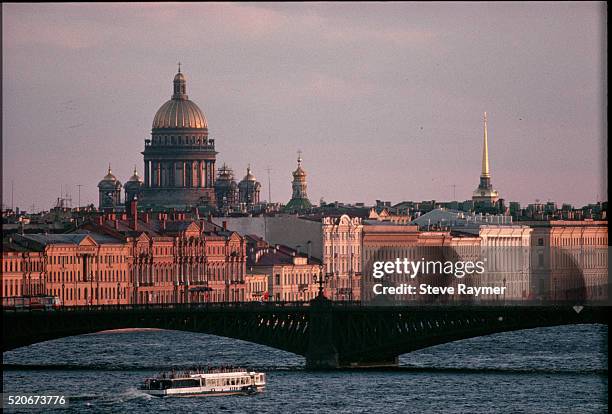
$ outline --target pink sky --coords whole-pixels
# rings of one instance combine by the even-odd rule
[[[188,80],[188,95],[205,113],[219,152],[218,164],[227,163],[241,180],[249,163],[263,186],[262,197],[268,196],[266,167],[271,166],[272,200],[286,202],[291,196],[290,180],[298,149],[302,149],[311,200],[358,202],[451,199],[454,183],[458,200],[468,199],[479,181],[483,112],[488,111],[492,182],[505,199],[529,203],[536,199],[583,204],[606,198],[606,181],[604,92],[606,71],[605,5],[601,3],[309,3],[273,4],[234,3],[186,4],[3,4],[3,203],[11,205],[11,186],[14,182],[14,203],[22,208],[48,209],[64,186],[77,199],[77,184],[81,184],[81,202],[97,202],[97,185],[110,161],[120,181],[128,179],[135,163],[142,172],[142,152],[156,109],[171,96],[171,81],[180,60]]]

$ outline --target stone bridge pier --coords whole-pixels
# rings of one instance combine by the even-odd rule
[[[578,307],[569,305],[559,306],[445,306],[383,306],[339,305],[322,297],[311,302],[308,330],[308,343],[305,355],[307,369],[370,368],[395,367],[399,365],[399,355],[428,347],[463,339],[516,330],[571,324],[607,324],[606,314],[609,310],[608,306]]]

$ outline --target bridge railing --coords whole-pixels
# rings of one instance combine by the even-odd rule
[[[243,310],[279,309],[284,308],[307,308],[316,304],[317,300],[312,301],[280,301],[258,302],[209,302],[187,303],[137,304],[76,305],[68,306],[60,306],[52,309],[6,308],[2,308],[2,312],[52,312],[117,311],[170,310],[238,309]],[[577,304],[569,303],[541,302],[537,303],[511,302],[501,303],[496,301],[475,303],[407,303],[381,304],[359,301],[335,301],[325,300],[320,302],[335,308],[387,308],[402,307],[425,308],[459,308],[463,307],[476,308],[494,307],[498,308],[509,307],[527,307],[531,306],[548,307],[570,307]],[[589,303],[589,307],[611,306],[606,302],[602,301],[601,303]]]
[[[25,308],[21,309],[9,308],[3,308],[2,312],[61,312],[106,311],[129,310],[169,310],[173,309],[180,310],[193,309],[191,310],[208,309],[252,309],[275,308],[298,307],[307,307],[311,305],[309,301],[277,301],[273,302],[220,302],[186,303],[141,304],[116,304],[94,305],[82,305],[60,306],[53,309],[33,309]]]

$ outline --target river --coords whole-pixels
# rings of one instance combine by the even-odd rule
[[[116,331],[65,338],[38,344],[3,353],[3,392],[8,394],[63,395],[69,397],[69,406],[57,412],[92,412],[171,413],[193,412],[204,413],[425,413],[600,413],[608,411],[607,325],[575,325],[509,332],[436,346],[401,356],[399,369],[367,371],[312,372],[304,370],[304,358],[271,348],[236,340],[187,332],[154,330]],[[138,391],[137,386],[144,378],[170,368],[186,368],[199,364],[244,366],[267,372],[268,385],[265,392],[255,396],[203,397],[158,399]],[[33,413],[36,409],[25,409],[21,412]]]

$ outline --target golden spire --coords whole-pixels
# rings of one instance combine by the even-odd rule
[[[489,168],[488,146],[487,129],[487,114],[488,113],[484,112],[484,141],[483,145],[482,166],[482,170],[481,177],[490,177]]]
[[[112,173],[111,168],[111,163],[109,162],[108,170],[107,174],[110,175]]]

